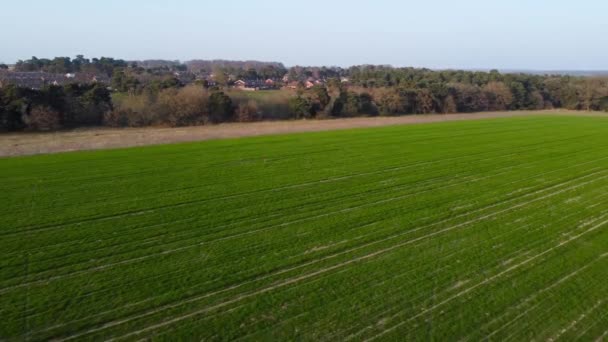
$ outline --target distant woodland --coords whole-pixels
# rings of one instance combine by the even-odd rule
[[[34,130],[52,130],[88,126],[128,127],[205,125],[222,122],[388,115],[398,115],[544,109],[562,108],[576,110],[608,110],[608,77],[580,77],[561,75],[465,71],[461,70],[432,70],[420,68],[398,68],[381,65],[363,65],[346,68],[334,67],[285,67],[282,63],[253,61],[195,60],[186,62],[158,60],[130,61],[104,57],[91,59],[78,56],[47,59],[33,57],[10,66],[0,64],[0,131]]]

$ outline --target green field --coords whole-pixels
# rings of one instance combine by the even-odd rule
[[[0,340],[136,340],[149,337],[161,340],[307,340],[311,341],[422,340],[592,340],[608,335],[608,119],[588,117],[534,116],[251,138],[114,150],[0,159],[0,235]]]

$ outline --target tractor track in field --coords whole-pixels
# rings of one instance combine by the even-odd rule
[[[406,198],[420,194],[422,192],[416,192],[373,202],[367,202],[358,206],[346,208],[301,219],[285,222],[281,224],[240,233],[234,235],[201,242],[197,243],[146,255],[109,264],[102,265],[70,273],[28,282],[23,282],[18,285],[0,288],[0,295],[15,289],[45,283],[56,280],[102,270],[116,266],[140,261],[189,249],[198,247],[216,242],[239,237],[273,229],[296,223],[324,217],[338,213],[342,213],[365,207],[372,205],[376,205]],[[540,190],[524,194],[511,199],[493,204],[487,207],[466,212],[462,214],[438,221],[429,225],[432,226],[446,222],[506,203],[535,194],[546,189],[540,189]],[[454,186],[495,176],[491,175],[472,180],[465,180],[437,188],[433,188],[422,191],[427,192],[444,189],[450,186]],[[602,172],[599,171],[580,178],[585,178]],[[557,184],[548,188],[552,188],[561,185]],[[546,173],[558,171],[557,169]],[[408,234],[414,231],[407,231]],[[537,174],[532,177],[538,177]],[[423,229],[422,227],[415,230]],[[590,171],[596,170],[592,168]],[[572,181],[570,180],[564,183]]]
[[[155,225],[147,225],[141,226],[135,229],[129,228],[129,234],[142,230],[148,229],[152,227],[156,227],[166,225],[172,223],[171,222],[167,223],[163,223]],[[535,177],[561,170],[582,165],[589,163],[590,162],[582,163],[581,164],[571,165],[565,168],[542,173],[534,175]],[[62,245],[73,243],[74,242],[63,242],[53,245],[49,245],[45,246],[45,248]],[[519,189],[506,195],[508,196],[518,193],[527,189]],[[539,163],[539,161],[534,161],[532,162],[528,162],[524,164],[520,164],[519,166],[524,165],[529,165]],[[183,222],[192,221],[192,219],[185,219],[183,220],[172,221],[173,223],[178,222]],[[487,179],[487,177],[483,177],[479,178],[470,180],[471,181],[475,181],[480,180]],[[413,183],[415,184],[428,182],[430,180],[426,179],[425,180]],[[508,170],[514,167],[505,167],[497,170]],[[436,180],[445,178],[445,176],[439,176],[434,179]],[[470,173],[470,171],[462,172],[462,175],[466,175]],[[506,172],[501,172],[493,175],[495,177]],[[226,228],[232,225],[219,226],[222,228]],[[272,215],[265,218],[272,219],[272,217],[277,215]],[[411,186],[411,183],[406,183],[405,186]],[[576,152],[571,153],[566,155],[576,154]],[[257,218],[251,222],[259,220]],[[449,183],[447,186],[451,186]],[[10,253],[6,255],[12,255]],[[113,247],[117,245],[112,245]],[[559,157],[563,158],[564,156]],[[601,158],[600,160],[605,158]]]
[[[336,339],[341,339],[343,338],[341,334],[337,332],[323,339],[325,341]],[[451,255],[456,253],[458,251],[455,251],[448,254],[443,254],[439,260],[449,259]],[[404,277],[408,274],[412,274],[416,272],[416,269],[410,269],[405,273],[398,276],[399,277]],[[392,311],[395,311],[395,308],[389,308],[381,313],[378,317],[384,316],[386,314]],[[406,286],[413,286],[414,284],[406,282],[401,285]],[[473,277],[474,273],[470,274],[462,275],[464,277]],[[419,299],[425,299],[423,298],[410,298],[410,301],[416,301]],[[368,330],[372,328],[372,326],[363,329],[362,331]],[[391,295],[394,293],[385,293],[385,295]],[[499,267],[501,263],[497,263],[496,267]],[[566,219],[563,216],[559,221]],[[512,255],[517,255],[517,252],[513,252]],[[467,283],[471,280],[469,279],[463,283]],[[486,243],[489,241],[482,241],[481,243]],[[469,248],[475,248],[475,245],[473,245]],[[447,288],[448,291],[453,288]],[[530,245],[526,245],[526,247],[530,247]],[[427,275],[430,277],[433,275]],[[362,289],[357,291],[363,291]],[[395,291],[399,291],[396,288]],[[572,216],[571,214],[567,216]]]
[[[39,226],[15,226],[14,229],[19,229],[19,231],[0,232],[0,237],[8,237],[35,232],[42,232],[65,227],[70,225],[94,222],[101,222],[125,217],[141,215],[159,210],[178,208],[195,204],[201,204],[209,202],[237,198],[244,196],[258,195],[262,193],[279,191],[319,184],[328,183],[366,176],[404,170],[421,166],[447,162],[482,155],[499,152],[501,149],[488,152],[482,152],[447,158],[437,161],[427,161],[392,167],[379,170],[335,177],[297,184],[270,188],[235,194],[230,195],[199,199],[195,199],[188,201],[122,212],[109,215],[85,217],[66,222],[50,224]],[[500,157],[514,156],[521,152],[527,152],[546,148],[548,144],[561,143],[568,141],[581,139],[594,134],[587,134],[564,139],[559,139],[548,142],[519,146],[514,153],[512,148],[509,153]],[[482,161],[496,158],[486,158],[484,159],[477,159],[474,161]],[[533,146],[538,146],[535,148],[529,148]]]
[[[604,338],[607,337],[608,337],[608,330],[605,331],[599,336],[595,339],[595,342],[604,342]]]
[[[408,318],[407,320],[399,322],[391,327],[382,331],[375,335],[365,340],[366,341],[372,341],[398,328],[404,324],[420,317],[458,298],[463,296],[476,289],[487,284],[520,267],[526,265],[543,256],[550,253],[555,250],[576,240],[583,236],[596,230],[608,224],[608,220],[604,220],[588,229],[571,237],[564,241],[546,250],[510,267],[499,273],[490,277],[483,281],[460,292],[453,296],[446,299],[415,315]],[[603,258],[608,256],[608,253],[604,253],[599,257]],[[605,213],[602,217],[606,217]],[[393,318],[392,316],[389,320]]]
[[[453,178],[456,176],[461,176],[462,181],[456,182],[451,182],[441,187],[425,188],[420,192],[414,194],[418,194],[436,190],[461,184],[464,182],[472,182],[498,176],[506,173],[515,167],[511,166],[506,166],[492,171],[502,171],[488,176],[473,178],[471,170],[466,170],[466,171],[456,175],[439,175],[433,178],[428,178],[407,183],[401,183],[396,185],[392,185],[388,187],[373,188],[362,192],[357,192],[354,196],[360,197],[368,193],[377,193],[384,192],[388,190],[397,190],[405,188],[409,188],[414,185],[421,185],[426,187],[427,183],[432,183],[441,180]],[[136,231],[143,230],[152,227],[156,227],[165,225],[169,223],[162,223],[157,225],[147,226],[143,226],[133,229],[129,228],[129,233]],[[229,228],[236,224],[232,223],[214,227],[214,230]],[[331,201],[338,201],[346,197],[351,197],[354,195],[343,196],[333,197]],[[284,210],[298,208],[302,207],[301,203],[299,204],[284,208]],[[256,214],[250,222],[254,223],[261,220]],[[263,218],[265,219],[272,219],[280,215],[277,213]],[[193,221],[190,219],[182,219],[184,220],[172,221],[175,222],[180,222]],[[532,161],[521,165],[538,163],[538,161]],[[308,212],[309,208],[307,206],[306,211],[301,211],[304,213]],[[51,247],[54,245],[48,245],[44,247]],[[328,202],[324,202],[324,206],[326,206]],[[232,238],[230,236],[220,238]],[[242,223],[242,217],[239,223]],[[287,222],[291,224],[295,222]],[[66,244],[63,242],[59,244]],[[11,255],[10,253],[6,255]]]
[[[116,265],[125,264],[131,261],[136,262],[149,258],[181,251],[188,249],[236,238],[294,224],[324,217],[340,213],[356,210],[365,204],[359,206],[351,207],[307,217],[285,222],[279,224],[238,233],[200,242],[198,243],[150,254],[136,258],[124,260],[111,264],[107,264],[69,274],[65,274],[59,277],[69,276],[82,273],[88,271],[98,271]],[[473,179],[464,178],[464,180],[436,188],[426,189],[420,192],[410,193],[390,200],[396,200],[406,198],[410,196],[420,195],[419,194],[462,184],[466,182],[473,182],[490,177],[490,176]],[[233,224],[227,225],[214,227],[216,230],[222,228],[230,228]],[[56,268],[51,270],[47,270],[37,273],[32,274],[34,275],[46,272],[56,271],[60,268]],[[44,278],[35,282],[44,282],[54,280],[50,278]],[[32,285],[32,283],[23,283],[19,286],[27,286]],[[426,179],[417,183],[428,183],[428,179]],[[61,267],[69,267],[75,264],[69,264]],[[171,243],[177,243],[183,240],[176,240]],[[400,187],[412,186],[410,184],[406,184]],[[384,189],[375,189],[374,192],[380,191]],[[4,289],[0,289],[0,293],[4,293]],[[145,226],[141,229],[149,228],[149,226]],[[106,247],[109,248],[114,247],[114,245]],[[113,257],[120,254],[112,254]],[[385,203],[382,201],[378,204]],[[361,194],[357,194],[359,197]],[[130,251],[124,252],[129,253]]]
[[[494,324],[513,312],[520,312],[517,316],[508,322],[497,328],[485,336],[484,338],[489,339],[496,334],[507,327],[515,321],[523,316],[534,308],[534,306],[522,311],[520,310],[524,307],[544,293],[549,291],[581,273],[599,261],[605,258],[608,254],[602,254],[586,264],[562,277],[551,284],[531,294],[518,303],[509,307],[500,315],[495,317],[490,321],[479,327],[480,332],[481,331]],[[468,340],[470,336],[466,336],[460,339],[460,341],[464,341]]]
[[[298,277],[279,282],[275,285],[261,289],[251,293],[239,295],[232,299],[218,304],[180,316],[174,317],[168,320],[152,325],[143,328],[115,338],[109,339],[109,341],[120,340],[134,336],[172,324],[176,322],[203,314],[260,294],[272,291],[278,288],[297,283],[303,280],[311,278],[345,266],[375,257],[375,256],[389,252],[393,250],[444,232],[455,229],[467,223],[455,226],[411,240],[353,259]],[[419,317],[479,287],[546,254],[608,223],[608,219],[599,224],[547,250],[513,266],[471,287],[466,289],[413,317],[411,319]],[[380,334],[366,340],[372,340],[391,331],[387,329]],[[400,324],[400,323],[390,329],[397,328]],[[484,216],[478,220],[484,219]]]
[[[567,326],[562,329],[556,334],[549,338],[547,341],[550,342],[556,341],[558,339],[564,334],[569,331],[573,328],[582,320],[586,318],[589,314],[597,309],[604,302],[601,300],[599,300],[590,308],[586,310],[582,313],[575,319],[568,324]]]
[[[568,167],[541,173],[532,176],[536,177],[562,170],[587,164],[605,159],[607,159],[608,157],[604,157],[590,162],[585,162],[568,166]],[[400,186],[404,187],[408,187],[414,184],[422,183],[422,184],[448,177],[449,176],[441,175],[431,179],[425,179],[412,183],[405,183]],[[490,176],[479,177],[467,180],[463,177],[464,181],[476,181],[486,179],[489,177],[495,177],[508,172],[504,171],[502,172],[496,173]],[[170,223],[161,223],[161,224],[149,226],[143,226],[133,229],[129,228],[129,232],[131,233],[135,231],[142,230],[152,227],[165,225]],[[537,164],[541,161],[534,161],[521,164],[517,166]],[[509,170],[515,168],[512,166],[506,166],[497,170]],[[378,189],[371,189],[368,191],[376,192],[385,190],[388,188],[382,188]],[[234,224],[228,224],[216,227],[217,228],[228,228]],[[470,174],[470,170],[468,170],[458,175],[466,175]],[[191,221],[191,219],[187,219],[183,220],[173,221],[174,222],[181,222]],[[576,152],[573,152],[559,157],[563,158],[564,156],[576,154]],[[523,189],[519,189],[514,192],[507,194],[510,195],[515,194],[515,192],[519,192]],[[44,231],[48,229],[39,229],[41,230],[36,230],[36,232]],[[276,215],[272,215],[265,218],[272,219],[272,216],[278,216]],[[452,186],[455,184],[447,184],[446,187]],[[428,189],[423,191],[431,191],[436,189]],[[63,242],[55,245],[66,244],[66,242]],[[513,153],[505,156],[515,155],[517,153]],[[260,220],[257,217],[252,222]],[[48,245],[44,247],[51,247],[54,245]],[[363,193],[357,193],[357,196],[361,195]],[[293,208],[292,207],[284,208],[286,209]],[[75,224],[80,224],[83,222],[79,222]],[[485,158],[489,160],[493,158]],[[451,175],[450,179],[455,175]],[[528,179],[533,177],[529,177],[524,179]],[[54,226],[54,228],[58,228],[58,226]],[[299,205],[294,207],[301,207]],[[496,169],[491,171],[497,171]],[[395,187],[389,187],[393,189]],[[461,183],[456,183],[457,185]]]
[[[91,318],[90,315],[89,317],[80,319],[75,321],[68,322],[60,325],[49,327],[43,330],[37,331],[34,333],[39,333],[47,331],[63,326],[71,324]],[[133,306],[147,302],[155,298],[147,298],[147,299],[134,303],[124,306],[126,307]],[[119,308],[114,308],[116,309],[109,310],[105,312],[97,313],[94,317],[100,317],[106,314],[116,311]],[[457,253],[454,251],[453,253],[446,255],[441,255],[441,260],[449,258],[451,254]],[[566,216],[561,218],[560,221],[574,215],[572,214]],[[523,229],[526,227],[524,226],[518,228],[515,230]],[[380,222],[375,222],[371,224],[377,224]],[[414,272],[416,270],[412,270],[408,273]],[[494,237],[494,239],[498,239],[498,237]],[[403,275],[399,275],[402,277]]]
[[[530,249],[526,252],[522,253],[523,249],[513,252],[505,257],[509,260],[514,260],[518,256],[524,257],[534,248],[539,247],[529,243],[525,247]],[[370,325],[355,333],[351,333],[347,335],[349,340],[367,331],[373,329],[374,325]],[[592,263],[584,266],[580,269],[573,272],[565,278],[570,278],[579,273],[584,269],[589,267],[593,263],[598,261],[604,257],[605,255],[595,259]],[[380,315],[374,315],[379,323],[383,320],[378,317],[382,317],[392,312],[400,310],[393,307],[383,311]],[[484,327],[493,323],[508,313],[504,313],[502,315],[485,324]],[[564,221],[568,218],[575,216],[576,215],[572,213],[559,219],[558,222]],[[331,340],[334,338],[341,338],[338,333],[331,336],[324,340]],[[473,272],[472,274],[464,274],[461,276],[465,278],[476,276]],[[504,262],[500,262],[495,265],[497,267],[509,265]],[[526,228],[524,227],[519,227],[509,233],[513,234],[514,231]],[[460,339],[461,342],[468,340],[468,336]],[[495,236],[492,239],[500,241],[499,237]],[[454,288],[452,287],[446,290],[447,293]],[[464,283],[469,283],[471,279],[467,279]],[[445,256],[440,259],[449,258],[449,255]],[[532,297],[528,300],[526,297],[526,302],[532,300]],[[583,224],[579,224],[579,228],[584,226]],[[403,285],[409,286],[414,284],[406,284]],[[526,303],[521,303],[517,307],[518,307]],[[543,292],[550,289],[546,289],[540,292]],[[475,248],[474,244],[471,248]],[[482,241],[486,243],[489,241]],[[593,221],[596,222],[597,218]],[[539,230],[539,228],[533,230]],[[416,270],[412,270],[413,273]],[[507,309],[508,311],[511,307]]]
[[[244,294],[240,294],[233,298],[187,314],[175,317],[157,324],[149,326],[120,337],[124,338],[136,335],[192,317],[212,311],[240,301],[290,285],[356,263],[390,252],[398,248],[460,228],[528,205],[592,183],[608,177],[607,174],[589,181],[574,185],[525,202],[519,203],[511,207],[491,213],[409,240],[330,266],[296,277],[278,281],[272,285]],[[244,286],[244,282],[224,289],[161,307],[153,309],[144,313],[114,321],[105,323],[101,326],[90,329],[59,339],[60,341],[69,340],[127,323],[134,320],[152,315],[215,295]],[[407,231],[345,251],[307,263],[314,264],[326,259],[331,258],[393,239],[411,231]],[[596,175],[599,171],[533,192],[529,196],[545,192],[569,183]],[[281,274],[307,265],[303,264],[290,269],[283,270],[279,273],[264,276],[264,278]],[[508,268],[509,270],[524,264],[520,263]],[[585,231],[588,232],[597,229],[597,225]],[[494,207],[500,204],[496,204],[482,209],[483,210]],[[429,226],[433,226],[444,222],[440,221]],[[428,227],[418,227],[416,231]],[[249,280],[247,283],[261,280]],[[571,237],[566,241],[573,241]]]

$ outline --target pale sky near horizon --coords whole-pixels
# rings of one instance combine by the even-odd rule
[[[607,21],[608,0],[501,0],[453,0],[400,1],[394,0],[316,0],[299,1],[277,0],[217,0],[213,1],[177,0],[31,0],[27,1],[8,1],[0,6],[0,62],[10,63],[33,56],[44,57],[84,55],[88,57],[107,56],[131,60],[152,59],[220,59],[278,61],[288,65],[331,65],[384,64],[433,68],[571,70],[608,69]]]

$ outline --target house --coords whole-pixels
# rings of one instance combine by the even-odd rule
[[[97,83],[109,85],[111,83],[111,79],[105,75],[89,73],[77,73],[68,81],[64,83],[68,83],[87,84],[93,83]]]
[[[275,81],[271,79],[263,80],[244,80],[240,79],[234,82],[234,88],[249,91],[266,90],[275,88]]]
[[[325,85],[325,81],[321,79],[312,77],[309,77],[304,83],[305,88],[309,89],[315,86],[315,85],[319,85],[321,86]]]
[[[234,87],[240,89],[242,89],[246,87],[246,82],[242,80],[238,80],[234,82]]]
[[[99,83],[103,84],[108,85],[111,83],[111,78],[107,76],[102,74],[103,75],[93,75],[93,77],[91,77],[90,82],[95,83]]]
[[[293,82],[289,82],[286,84],[286,88],[291,89],[297,89],[299,85],[299,82],[295,81],[291,81]]]
[[[207,87],[213,87],[217,86],[217,82],[208,74],[200,74],[195,76],[195,82],[204,84]]]
[[[260,86],[259,82],[254,81],[250,80],[242,80],[240,79],[234,82],[234,87],[241,90],[252,91],[259,90]]]
[[[183,85],[187,85],[193,82],[196,78],[194,74],[190,72],[186,71],[177,71],[173,73],[173,76]]]

